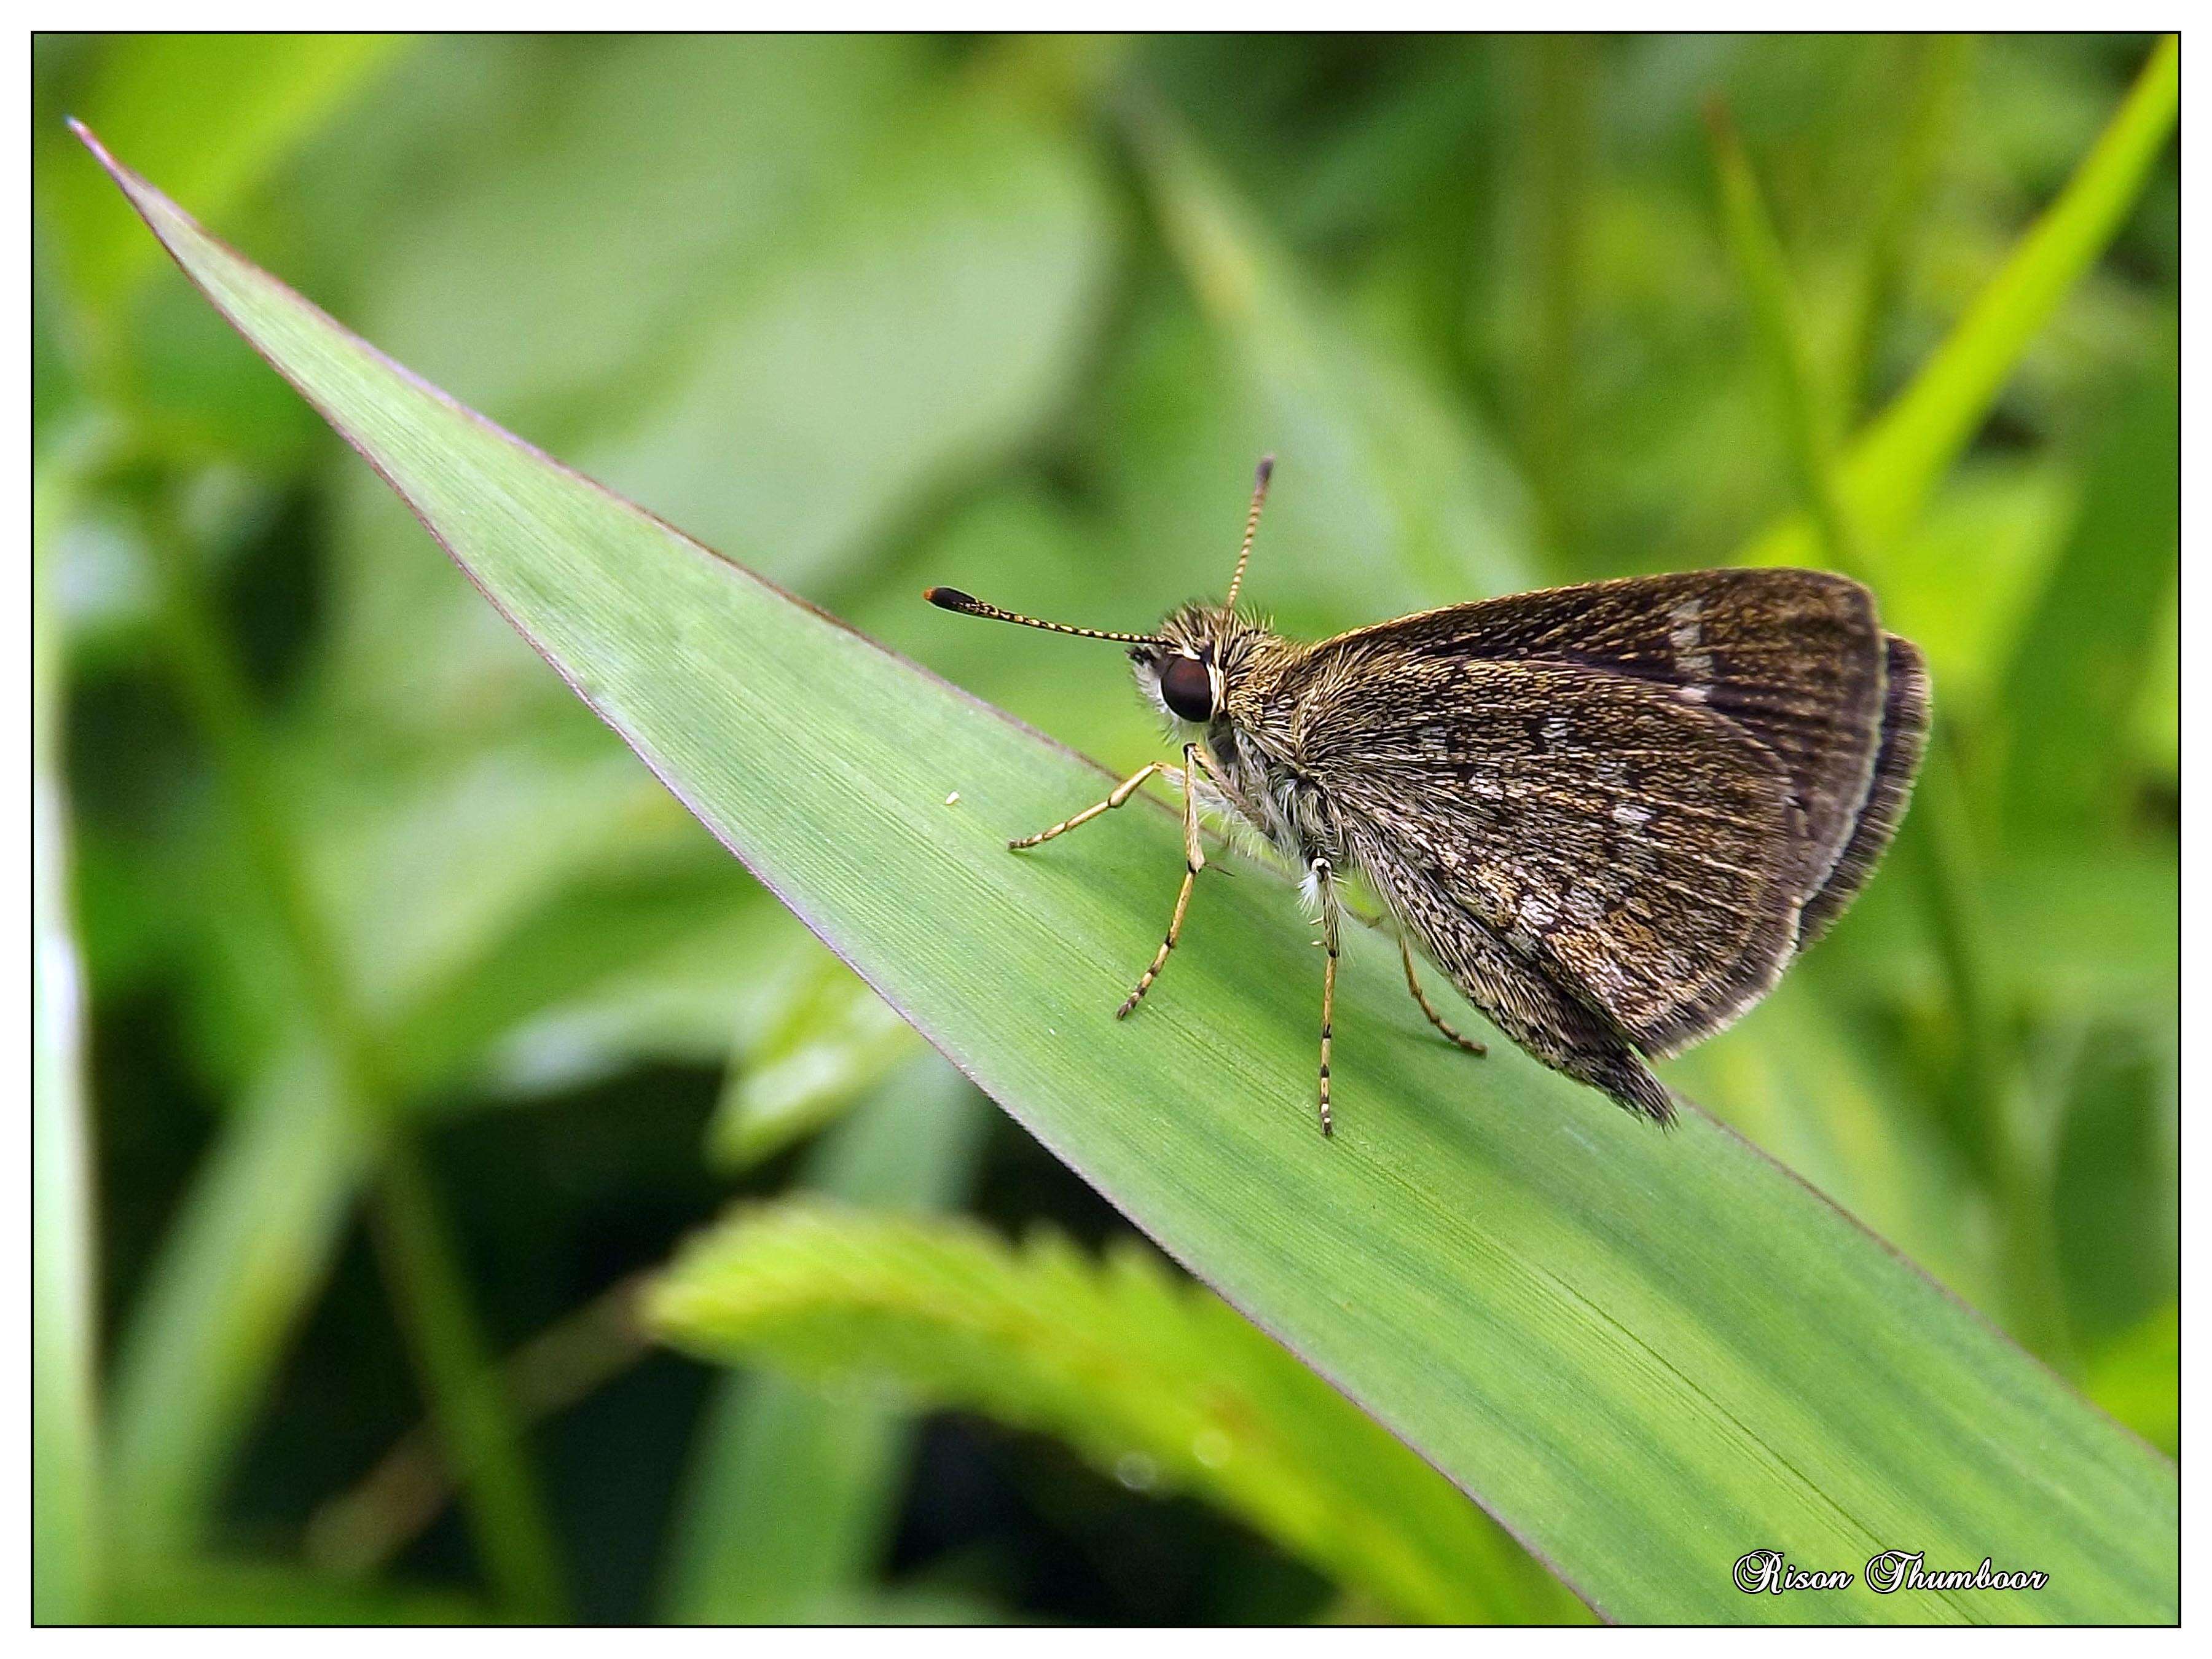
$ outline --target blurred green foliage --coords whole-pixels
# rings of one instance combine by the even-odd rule
[[[655,1293],[655,1321],[684,1346],[710,1356],[764,1358],[813,1378],[892,1377],[921,1400],[970,1407],[1005,1422],[1055,1433],[1133,1488],[1194,1488],[1298,1552],[1374,1606],[1399,1617],[1448,1623],[1558,1622],[1580,1609],[1435,1470],[1212,1294],[1175,1284],[1152,1251],[1126,1246],[1096,1265],[1048,1233],[1017,1253],[970,1229],[792,1203],[738,1215],[685,1253]]]
[[[702,1377],[615,1335],[562,1347],[565,1385],[533,1394],[518,1362],[708,1215],[724,1195],[822,1185],[861,1203],[974,1206],[1002,1226],[1046,1219],[1097,1240],[1119,1225],[1003,1125],[902,1192],[783,1152],[852,1106],[958,1089],[591,720],[381,488],[159,262],[60,118],[76,113],[209,223],[438,384],[708,542],[1110,764],[1152,758],[1158,734],[1124,686],[1041,637],[933,624],[913,590],[941,575],[1038,613],[1128,627],[1215,583],[1253,455],[1285,457],[1255,593],[1300,632],[1519,586],[1723,562],[1833,482],[1853,511],[1856,447],[2087,152],[2152,47],[2144,39],[1166,40],[42,38],[34,52],[34,428],[41,748],[88,1003],[80,1030],[40,1015],[40,1402],[68,1443],[40,1451],[41,1617],[1309,1617],[1342,1605],[1308,1565],[1190,1506],[1119,1492],[1043,1443],[953,1419],[814,1468],[824,1512],[805,1605],[711,1604],[683,1586],[807,1443],[807,1395],[701,1409]],[[1936,763],[1882,880],[1767,1004],[1671,1073],[2170,1453],[2178,1441],[2178,183],[2171,141],[2112,244],[2033,337],[1933,497],[1857,525],[1887,620],[1929,651],[1942,723]],[[427,1410],[469,1525],[379,1462]],[[83,1102],[90,1176],[46,1158]],[[71,1324],[70,1261],[82,1212],[92,1317]],[[1705,111],[1717,101],[1737,141],[1717,186]]]

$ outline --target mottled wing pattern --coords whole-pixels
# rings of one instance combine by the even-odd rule
[[[1474,956],[1520,964],[1645,1052],[1662,1054],[1723,1024],[1771,987],[1796,946],[1800,902],[1809,883],[1808,837],[1790,775],[1770,752],[1723,717],[1660,686],[1565,662],[1498,662],[1455,650],[1372,652],[1365,634],[1319,646],[1284,677],[1301,710],[1293,767],[1333,803],[1370,875],[1462,989],[1495,1012],[1482,976],[1463,972]],[[1480,946],[1452,937],[1454,909],[1489,936]]]
[[[1790,568],[1750,568],[1674,574],[1552,589],[1427,612],[1328,641],[1318,650],[1384,648],[1391,652],[1570,664],[1664,685],[1679,699],[1708,708],[1747,732],[1775,756],[1789,775],[1811,848],[1809,881],[1818,883],[1835,866],[1861,817],[1874,774],[1885,690],[1885,645],[1870,593],[1858,583],[1830,573]]]
[[[1848,907],[1881,858],[1903,817],[1927,741],[1931,703],[1929,678],[1918,649],[1909,641],[1894,635],[1886,636],[1887,663],[1885,702],[1872,786],[1849,839],[1822,886],[1804,905],[1800,927],[1800,949],[1811,945]]]
[[[1442,970],[1497,1026],[1525,1050],[1570,1076],[1603,1090],[1618,1102],[1664,1126],[1674,1120],[1672,1098],[1612,1018],[1586,994],[1569,986],[1523,950],[1474,918],[1451,889],[1448,874],[1361,823],[1347,825],[1347,849]]]

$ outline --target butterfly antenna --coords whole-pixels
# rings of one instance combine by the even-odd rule
[[[1250,502],[1240,552],[1224,604],[1224,610],[1234,609],[1249,556],[1257,526],[1265,501],[1274,462],[1273,455],[1263,455],[1258,465],[1255,489]]]
[[[923,598],[933,605],[959,613],[1010,623],[1066,635],[1134,645],[1164,645],[1158,636],[1088,629],[1042,620],[988,605],[958,589],[934,586],[924,590]]]

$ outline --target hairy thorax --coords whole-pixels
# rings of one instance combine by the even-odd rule
[[[1347,866],[1347,852],[1337,813],[1323,789],[1307,767],[1297,720],[1299,704],[1283,683],[1300,648],[1271,635],[1260,635],[1231,679],[1223,710],[1203,733],[1206,748],[1227,783],[1228,805],[1302,872],[1320,858],[1341,869]]]

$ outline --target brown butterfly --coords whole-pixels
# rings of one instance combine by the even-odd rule
[[[1121,805],[1156,774],[1183,785],[1186,871],[1164,942],[1117,1014],[1135,1009],[1176,947],[1203,855],[1199,808],[1233,813],[1301,870],[1325,944],[1319,1090],[1322,1130],[1331,1133],[1330,1054],[1343,878],[1362,874],[1391,912],[1410,991],[1438,1030],[1474,1054],[1483,1048],[1448,1025],[1422,992],[1407,935],[1492,1022],[1534,1057],[1664,1126],[1674,1103],[1647,1066],[1723,1029],[1772,988],[1791,957],[1831,925],[1868,878],[1902,818],[1929,728],[1929,680],[1917,647],[1881,629],[1868,589],[1835,574],[1781,568],[1710,570],[1557,588],[1425,611],[1308,644],[1284,639],[1235,606],[1273,469],[1262,459],[1226,600],[1179,608],[1147,635],[1039,622],[940,586],[924,597],[947,610],[1128,645],[1139,689],[1179,726],[1183,765],[1148,764],[1098,803],[1011,847],[1033,848]]]

